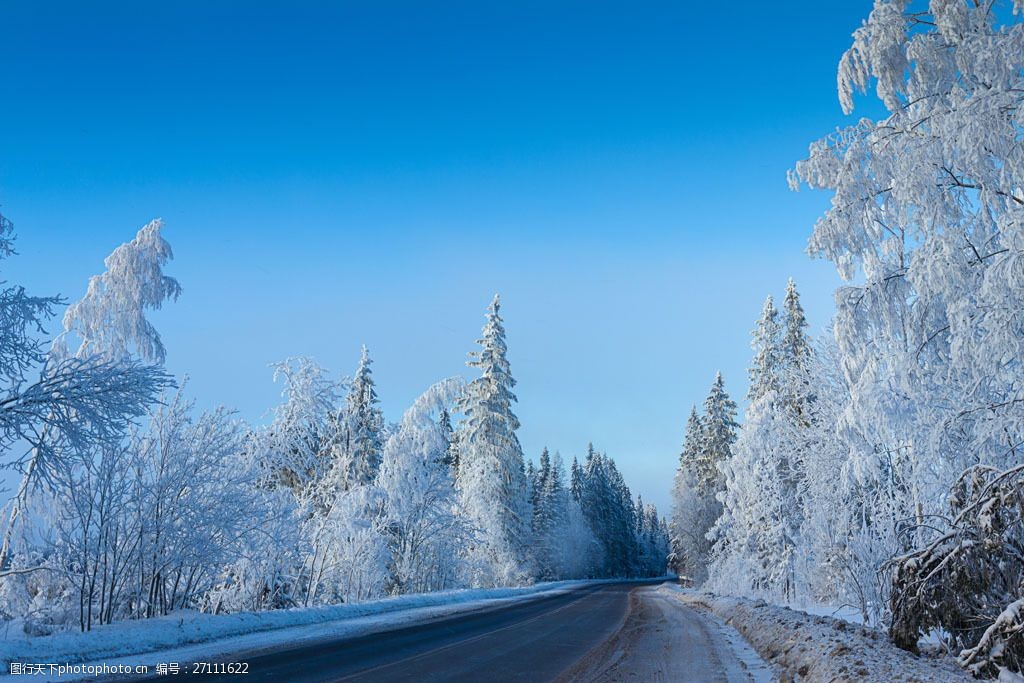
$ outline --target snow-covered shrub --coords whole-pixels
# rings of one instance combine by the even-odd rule
[[[247,510],[252,516],[250,526],[235,545],[237,556],[222,569],[219,580],[203,597],[199,607],[210,613],[271,610],[298,606],[296,594],[300,560],[300,538],[297,520],[298,510],[289,491],[252,487]]]
[[[1024,664],[1024,525],[1024,465],[1003,471],[980,465],[967,469],[952,488],[950,502],[952,518],[945,523],[946,529],[925,546],[893,559],[892,620],[890,635],[898,646],[915,652],[920,638],[932,630],[940,630],[952,646],[961,649],[960,663],[979,675],[996,675],[1001,667],[1020,673]]]

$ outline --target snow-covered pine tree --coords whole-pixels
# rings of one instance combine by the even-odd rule
[[[732,449],[737,437],[736,406],[725,389],[722,374],[718,372],[704,404],[704,417],[698,416],[696,408],[692,409],[687,425],[683,448],[673,490],[672,552],[674,572],[699,585],[705,580],[712,542],[707,536],[723,511],[719,498],[726,486],[721,467],[732,457]]]
[[[787,527],[793,535],[797,534],[803,522],[805,501],[803,493],[811,432],[815,389],[812,375],[813,349],[807,333],[808,325],[795,282],[789,278],[784,301],[782,335],[778,352],[779,372],[779,400],[774,407],[783,413],[777,418],[789,423],[783,429],[789,438],[776,443],[778,454],[779,482],[788,517]]]
[[[526,461],[525,474],[528,493],[528,499],[531,509],[531,527],[533,526],[536,518],[538,505],[539,485],[537,468],[531,460]]]
[[[363,345],[359,364],[350,386],[346,400],[345,431],[343,454],[345,466],[345,474],[344,478],[349,486],[366,485],[373,482],[379,469],[382,455],[384,422],[377,395],[371,369],[372,362],[367,348]]]
[[[478,351],[470,354],[469,366],[479,369],[481,374],[469,384],[459,403],[459,409],[463,416],[458,429],[459,459],[458,479],[463,509],[480,534],[472,551],[478,563],[486,569],[474,579],[477,584],[514,585],[523,582],[532,571],[529,555],[531,511],[522,450],[516,434],[519,422],[511,407],[517,399],[512,391],[515,384],[507,357],[505,333],[500,314],[500,298],[496,295],[488,309]]]
[[[570,491],[572,496],[578,503],[581,499],[583,482],[583,471],[579,464],[578,459],[574,456],[571,464],[570,473]]]
[[[762,313],[753,332],[752,347],[755,353],[752,364],[748,372],[749,376],[748,401],[756,400],[768,392],[778,390],[780,357],[780,340],[781,330],[773,298],[769,295],[764,302]]]
[[[536,497],[533,520],[534,552],[537,563],[538,578],[549,580],[563,576],[566,563],[561,545],[566,532],[569,498],[562,482],[563,474],[560,456],[551,457],[546,447],[541,456],[536,481]]]
[[[548,478],[551,476],[551,468],[552,466],[550,453],[546,447],[542,451],[539,461],[538,470],[538,489],[543,491],[546,487]]]
[[[528,463],[527,472],[527,478],[530,484],[530,501],[532,508],[532,530],[535,538],[542,533],[542,528],[546,523],[547,512],[544,508],[547,502],[544,497],[546,487],[551,468],[550,455],[548,449],[544,448],[540,457],[539,466],[535,468],[532,461]]]
[[[704,425],[696,405],[693,404],[685,428],[683,447],[679,457],[679,465],[697,463],[699,457],[699,451],[704,439]]]
[[[783,333],[781,345],[781,362],[788,366],[805,369],[812,351],[812,347],[807,332],[808,324],[794,280],[791,277],[788,281],[784,301],[784,314]]]
[[[732,457],[719,463],[725,478],[725,488],[719,495],[723,511],[709,534],[714,542],[710,574],[714,588],[739,589],[776,598],[791,598],[794,585],[794,535],[789,523],[791,516],[782,474],[780,449],[789,435],[786,429],[785,408],[780,395],[782,380],[782,332],[771,296],[768,296],[753,334],[752,346],[754,353],[750,373],[749,403],[743,429],[732,450]]]
[[[701,517],[698,492],[698,476],[695,464],[698,459],[698,449],[703,440],[703,423],[694,404],[686,424],[683,445],[673,484],[672,493],[671,552],[669,556],[669,568],[679,576],[689,580],[695,580],[696,568],[692,563],[698,560],[700,555],[697,548],[707,543],[704,537],[708,529],[701,530],[701,524],[695,524],[694,519]]]
[[[712,499],[723,489],[724,483],[719,465],[731,457],[739,426],[736,420],[737,405],[730,397],[724,386],[724,379],[719,371],[716,376],[704,404],[704,416],[698,433],[700,440],[695,454],[697,459],[694,464],[698,474],[698,490],[701,495]]]
[[[580,504],[594,535],[603,546],[603,562],[600,575],[608,577],[631,576],[638,572],[638,547],[636,534],[637,524],[632,496],[613,460],[606,455],[598,452],[591,445],[583,468]]]
[[[438,433],[443,440],[445,445],[442,454],[440,455],[441,461],[451,469],[453,474],[457,469],[457,450],[455,446],[454,435],[450,411],[446,408],[442,408],[440,414],[438,421]]]

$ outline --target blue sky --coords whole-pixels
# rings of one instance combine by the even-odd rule
[[[0,203],[18,228],[20,257],[6,263],[4,277],[40,292],[78,298],[106,255],[152,217],[162,216],[177,257],[168,269],[185,287],[181,301],[152,316],[165,338],[171,372],[191,375],[190,389],[204,407],[224,402],[252,421],[263,419],[279,395],[266,364],[291,355],[310,355],[338,373],[353,371],[363,342],[372,350],[383,407],[392,420],[434,380],[462,372],[492,294],[502,294],[525,451],[534,459],[545,444],[570,459],[592,441],[615,458],[635,491],[665,507],[689,405],[701,401],[719,368],[735,397],[745,393],[750,331],[766,293],[781,295],[788,276],[797,280],[816,331],[831,317],[835,269],[802,253],[815,218],[828,206],[825,193],[789,192],[784,175],[812,141],[845,122],[835,94],[835,66],[870,3],[384,2],[5,3],[1,8]]]

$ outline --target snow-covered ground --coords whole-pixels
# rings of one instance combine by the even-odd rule
[[[151,675],[159,663],[203,661],[219,655],[271,647],[284,643],[297,644],[328,638],[355,636],[535,597],[566,592],[584,586],[613,581],[568,581],[543,583],[517,588],[473,589],[404,596],[354,604],[266,612],[217,615],[187,612],[147,620],[124,622],[98,627],[88,633],[68,632],[45,636],[8,635],[0,641],[0,662],[6,675],[11,671],[11,663],[39,664],[102,663],[112,666],[149,666]],[[73,680],[81,675],[33,675],[33,680]]]
[[[823,616],[831,618],[838,619],[857,625],[864,625],[864,620],[863,615],[856,609],[848,606],[838,607],[834,607],[829,605],[809,604],[791,604],[786,606],[795,611],[803,612],[813,616]]]
[[[741,633],[762,658],[793,679],[812,683],[820,681],[869,683],[970,681],[974,679],[950,659],[925,656],[915,656],[892,645],[882,632],[833,617],[810,614],[756,600],[715,595],[666,585],[683,602],[716,615]]]

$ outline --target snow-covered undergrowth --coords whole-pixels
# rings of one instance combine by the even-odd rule
[[[974,679],[950,659],[914,655],[892,645],[884,633],[840,619],[796,611],[762,601],[704,593],[676,587],[676,595],[688,605],[707,610],[739,631],[763,659],[794,680],[812,683],[819,681],[868,683],[969,681]]]
[[[6,669],[11,661],[39,663],[70,663],[91,662],[147,653],[159,653],[160,661],[176,661],[174,649],[204,643],[199,649],[189,648],[188,654],[234,652],[327,637],[354,636],[528,598],[565,592],[584,586],[608,582],[600,581],[567,581],[540,583],[528,587],[455,590],[382,599],[360,603],[297,609],[217,615],[188,611],[151,619],[118,622],[111,625],[99,626],[88,632],[68,632],[45,636],[7,635],[0,641],[0,668]],[[132,658],[131,663],[150,663],[149,658]]]

